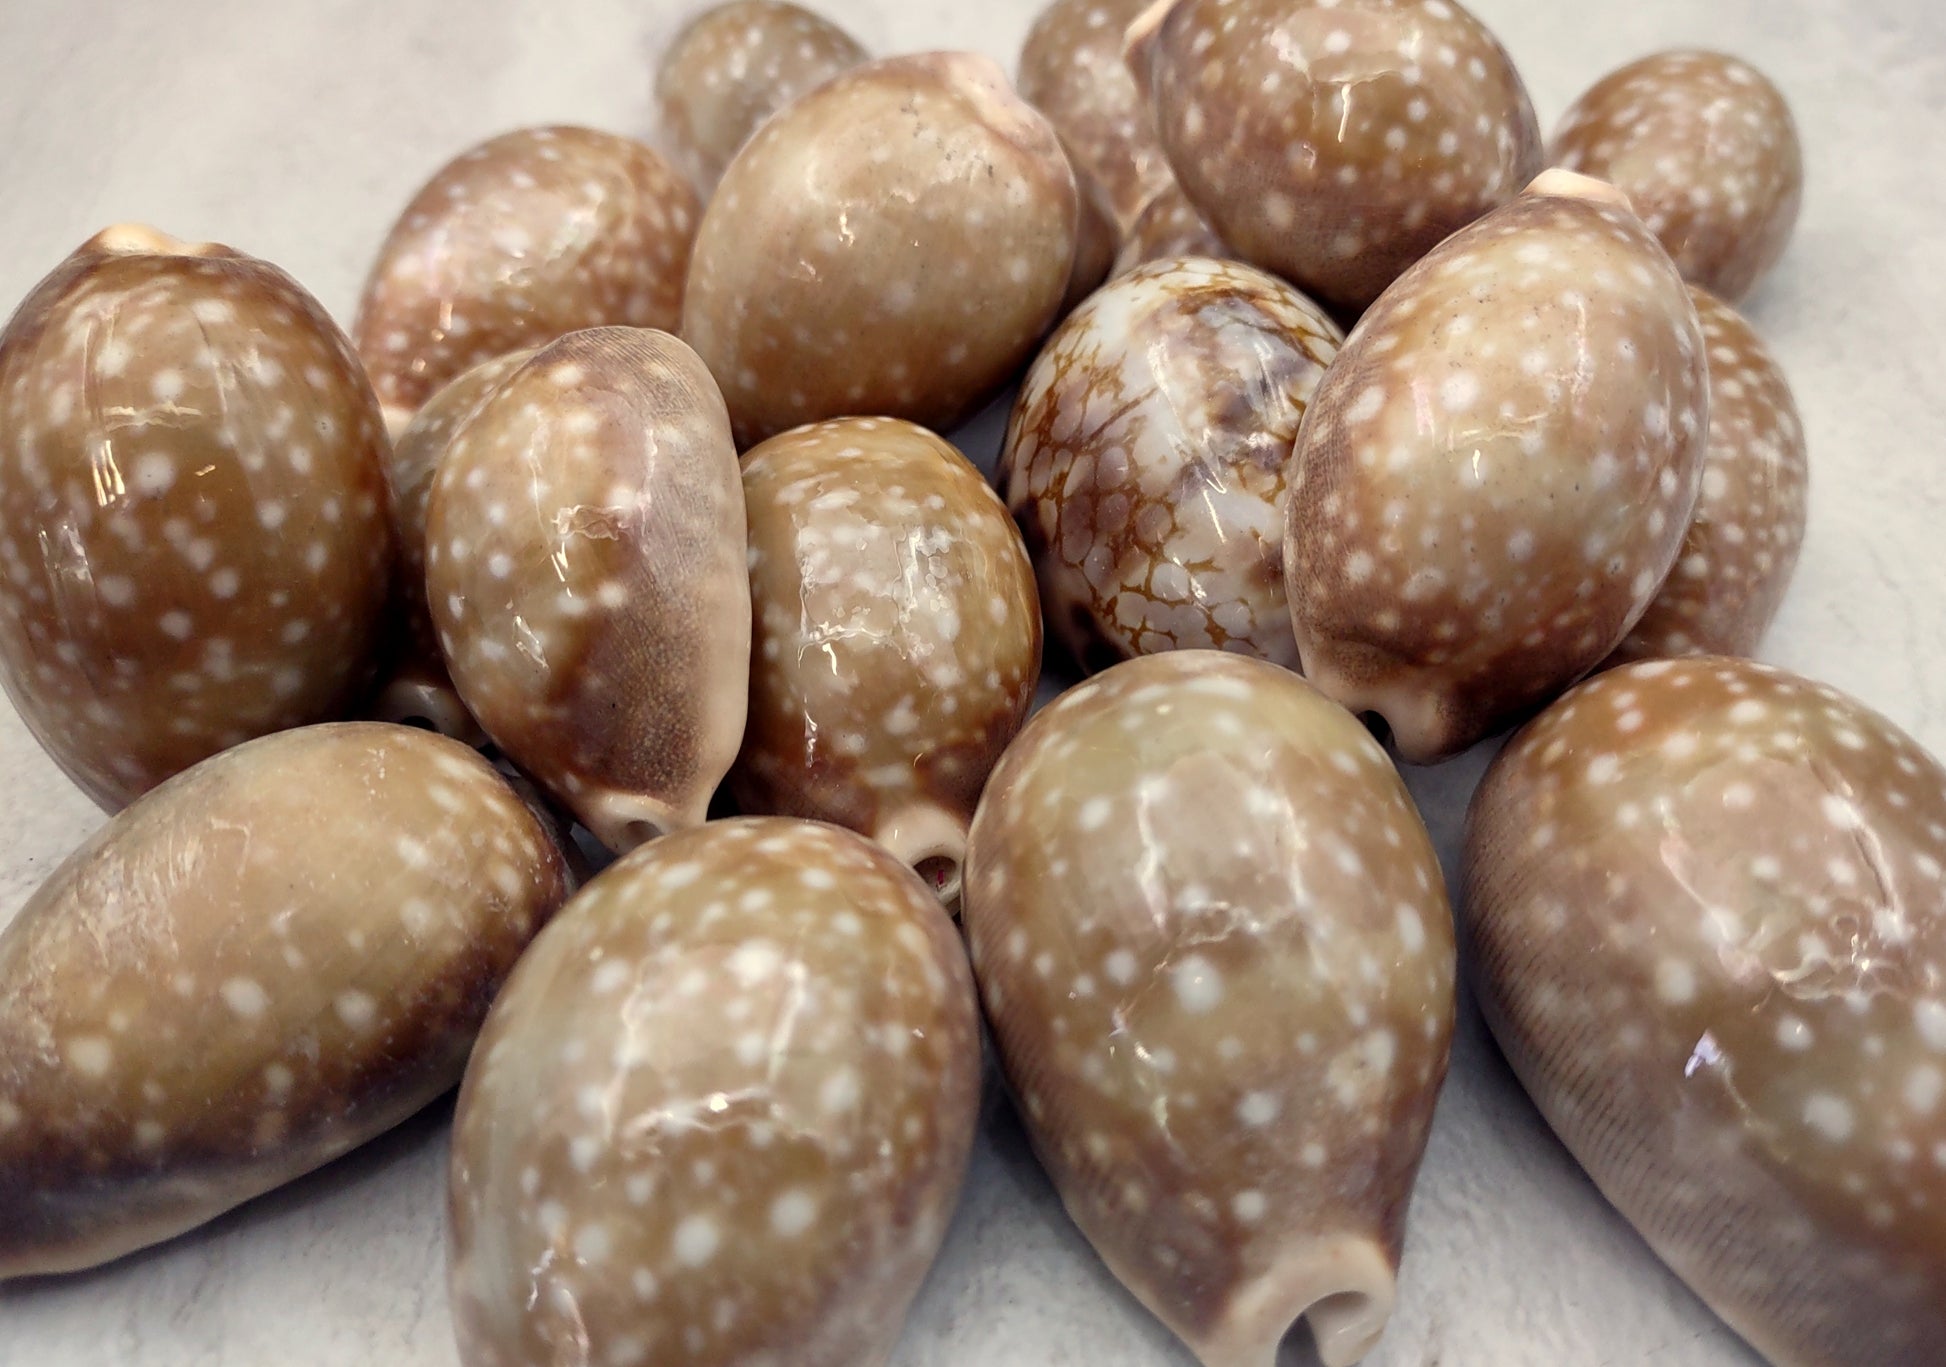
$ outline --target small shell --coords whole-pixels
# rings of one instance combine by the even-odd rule
[[[1101,289],[1055,333],[1023,385],[1001,454],[1001,483],[1035,558],[1049,628],[1088,669],[1140,654],[1190,647],[1218,647],[1296,666],[1282,571],[1285,474],[1300,419],[1343,338],[1334,324],[1297,290],[1245,265],[1208,259],[1178,259],[1149,264]]]
[[[394,432],[445,383],[482,361],[522,347],[540,346],[574,330],[610,325],[673,329],[677,322],[700,204],[690,186],[651,149],[625,138],[579,127],[543,127],[504,133],[447,164],[418,192],[388,236],[365,286],[353,334]]]
[[[483,760],[457,743],[399,726],[349,723],[305,728],[253,741],[191,768],[121,812],[53,873],[0,935],[0,1278],[88,1268],[186,1231],[371,1139],[455,1085],[492,996],[526,943],[571,890],[561,857],[537,820]]]
[[[526,955],[489,1017],[459,1100],[452,1150],[450,1287],[463,1359],[471,1367],[526,1367],[530,1364],[687,1364],[691,1367],[883,1367],[944,1233],[963,1178],[977,1116],[981,1054],[973,988],[954,928],[920,880],[858,835],[810,822],[738,819],[683,832],[637,851],[589,884]]]
[[[1173,181],[1141,208],[1127,232],[1111,269],[1111,277],[1120,277],[1149,262],[1179,256],[1201,256],[1229,259],[1234,255]]]
[[[683,334],[717,376],[744,447],[806,422],[862,413],[898,416],[942,431],[967,418],[1016,374],[1056,316],[1070,279],[1078,225],[1077,193],[1071,166],[1047,121],[1013,95],[994,63],[967,53],[934,53],[875,61],[836,78],[766,122],[729,167],[699,230],[684,309]]]
[[[1685,278],[1733,302],[1743,297],[1782,257],[1794,230],[1803,191],[1803,159],[1795,124],[1785,98],[1761,72],[1736,58],[1709,52],[1676,50],[1645,58],[1608,75],[1583,95],[1567,113],[1550,146],[1551,163],[1614,183],[1669,251]]]
[[[1100,183],[1120,225],[1129,225],[1152,196],[1173,183],[1173,176],[1123,57],[1123,34],[1150,0],[1052,0],[1034,21],[1019,57],[1020,95],[1045,115],[1064,141],[1077,167]]]
[[[1541,168],[1541,138],[1529,97],[1507,53],[1480,22],[1453,0],[1160,0],[1128,32],[1128,62],[1149,100],[1161,141],[1189,199],[1245,260],[1282,276],[1330,307],[1357,313],[1439,241],[1506,201]]]
[[[1610,672],[1570,694],[1515,738],[1477,791],[1466,836],[1465,919],[1482,1007],[1511,1065],[1555,1131],[1608,1197],[1681,1277],[1776,1367],[1931,1367],[1946,1332],[1946,770],[1882,717],[1833,690],[1745,660],[1643,662]]]
[[[868,60],[868,51],[841,28],[817,14],[783,0],[733,0],[704,11],[680,32],[665,54],[656,76],[655,93],[663,132],[684,172],[707,195],[748,137],[776,111],[835,76]]]
[[[1514,203],[1454,236],[1402,277],[1360,322],[1316,394],[1298,438],[1288,506],[1285,579],[1304,672],[1344,706],[1381,714],[1405,759],[1423,763],[1458,752],[1544,703],[1610,654],[1645,611],[1674,562],[1698,495],[1708,418],[1706,357],[1695,309],[1671,262],[1610,186],[1551,170]]]
[[[1290,672],[1231,655],[1198,650],[1128,662],[1062,696],[1034,719],[1000,763],[973,825],[964,913],[977,977],[1000,1053],[1033,1141],[1070,1214],[1117,1277],[1211,1367],[1272,1367],[1294,1321],[1307,1317],[1326,1367],[1352,1363],[1373,1348],[1389,1316],[1408,1203],[1446,1063],[1454,1011],[1454,937],[1440,872],[1424,827],[1385,753],[1355,720]]]
[[[427,586],[441,649],[462,699],[499,747],[614,851],[701,820],[712,792],[734,758],[744,727],[750,643],[742,488],[723,404],[700,360],[673,336],[611,327],[572,334],[539,351],[508,376],[456,430],[433,482],[427,509]]]
[[[1027,715],[1041,667],[1041,626],[1032,568],[1007,511],[979,473],[957,450],[928,431],[894,420],[850,419],[798,430],[755,447],[743,462],[755,631],[749,726],[731,787],[743,809],[831,820],[871,836],[925,875],[949,905],[957,905],[966,829],[992,767]]]
[[[179,243],[151,229],[122,225],[92,238],[35,288],[0,335],[0,677],[27,726],[65,772],[110,811],[205,757],[257,735],[345,715],[369,684],[379,646],[392,561],[384,508],[384,433],[377,403],[345,338],[317,303],[280,269],[221,245]]]
[[[1695,286],[1691,287],[1709,357],[1710,418],[1700,497],[1675,567],[1647,612],[1613,657],[1613,661],[1695,654],[1752,654],[1782,604],[1806,530],[1808,467],[1803,428],[1786,377],[1755,330],[1731,307]]]

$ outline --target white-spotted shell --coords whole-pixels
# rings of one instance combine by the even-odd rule
[[[1883,717],[1832,689],[1741,659],[1642,662],[1611,671],[1569,694],[1519,734],[1487,774],[1468,817],[1464,918],[1480,1003],[1516,1074],[1570,1152],[1665,1261],[1775,1367],[1931,1367],[1946,1334],[1946,770]]]
[[[490,1015],[458,1102],[451,1174],[451,1292],[463,1360],[472,1367],[565,1363],[707,1367],[885,1367],[908,1307],[941,1242],[962,1182],[977,1116],[981,1064],[977,1008],[964,955],[952,925],[926,886],[881,849],[838,827],[774,818],[729,820],[673,835],[635,852],[588,884],[523,959]]]
[[[1032,720],[996,770],[973,827],[963,912],[988,1017],[1030,1135],[1070,1214],[1116,1276],[1194,1350],[1205,1367],[1274,1367],[1298,1319],[1306,1319],[1327,1367],[1353,1363],[1376,1344],[1390,1313],[1408,1202],[1445,1068],[1454,1013],[1454,937],[1440,872],[1424,827],[1386,754],[1356,720],[1291,672],[1227,653],[1188,651],[1130,661],[1065,694]]]

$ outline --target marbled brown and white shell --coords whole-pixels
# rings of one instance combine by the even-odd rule
[[[1582,95],[1564,118],[1548,150],[1553,164],[1611,182],[1624,192],[1688,279],[1733,302],[1743,297],[1781,258],[1792,236],[1803,193],[1803,157],[1794,120],[1783,94],[1756,68],[1734,57],[1707,51],[1672,51],[1649,56],[1611,73]]]
[[[1929,1367],[1946,1338],[1946,770],[1883,717],[1836,691],[1745,660],[1699,659],[1640,663],[1611,671],[1571,693],[1516,736],[1477,791],[1467,831],[1464,918],[1481,1005],[1515,1072],[1568,1149],[1662,1258],[1775,1367]]]
[[[1234,254],[1184,196],[1180,187],[1173,182],[1144,205],[1127,230],[1110,272],[1112,277],[1121,276],[1148,262],[1179,256],[1200,256],[1230,259]]]
[[[918,878],[864,838],[830,826],[780,819],[736,819],[672,835],[632,854],[590,883],[536,943],[493,1008],[461,1094],[454,1133],[450,1283],[463,1361],[472,1367],[562,1363],[712,1367],[883,1367],[949,1222],[973,1139],[981,1074],[977,1009],[964,955],[950,921]]]
[[[34,289],[0,335],[0,679],[30,731],[91,798],[112,811],[205,756],[260,734],[345,715],[369,685],[380,643],[391,565],[383,466],[386,441],[376,401],[344,336],[311,296],[275,266],[220,245],[181,243],[145,227],[117,226],[89,240]]]
[[[750,614],[741,480],[721,398],[699,358],[673,336],[645,330],[606,328],[570,334],[536,353],[505,378],[456,430],[434,479],[426,514],[428,594],[442,652],[462,700],[498,746],[612,850],[703,820],[711,794],[734,758],[745,726]]]
[[[1548,171],[1515,202],[1449,239],[1400,279],[1359,323],[1310,404],[1292,462],[1285,553],[1286,587],[1304,671],[1328,694],[1354,710],[1381,714],[1405,758],[1420,763],[1451,755],[1522,717],[1603,661],[1641,617],[1673,565],[1692,514],[1704,463],[1708,400],[1705,348],[1694,305],[1668,257],[1613,189],[1567,172]]]
[[[1343,338],[1334,323],[1293,287],[1240,263],[1187,257],[1148,264],[1099,290],[1057,331],[1027,375],[1002,448],[1000,481],[1034,557],[1049,629],[1088,669],[1160,650],[1207,647],[1235,650],[1295,667],[1297,654],[1284,595],[1282,558],[1286,472],[1300,419]]]
[[[455,1085],[494,992],[531,936],[569,893],[568,873],[546,831],[482,758],[446,738],[374,722],[297,729],[242,745],[180,774],[117,815],[53,873],[0,935],[0,1278],[87,1268],[186,1231],[373,1138]]]
[[[1159,0],[1128,32],[1128,62],[1153,111],[1160,140],[1189,200],[1243,259],[1286,278],[1324,304],[1354,315],[1439,241],[1511,198],[1542,166],[1542,141],[1529,97],[1506,51],[1476,18],[1453,0]]]
[[[974,466],[935,434],[895,419],[846,419],[795,430],[757,446],[743,460],[754,628],[749,725],[730,785],[743,810],[829,820],[871,836],[925,875],[951,906],[958,902],[966,830],[992,767],[1024,721],[1040,674],[1041,624],[1032,566],[1005,508]]]
[[[1454,934],[1436,857],[1412,803],[1383,751],[1355,719],[1289,671],[1227,653],[1188,651],[1127,662],[1059,698],[1031,722],[997,768],[972,830],[963,916],[988,1017],[1033,1142],[1072,1216],[1116,1276],[1211,1367],[1274,1367],[1288,1331],[1306,1317],[1327,1367],[1353,1363],[1375,1345],[1390,1314],[1409,1197],[1447,1061],[1454,1006]]]

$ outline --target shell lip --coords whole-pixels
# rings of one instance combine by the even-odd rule
[[[1626,193],[1616,186],[1604,180],[1560,167],[1551,167],[1538,174],[1525,188],[1522,194],[1540,197],[1575,199],[1598,204],[1604,204],[1633,213],[1633,205]]]
[[[957,916],[960,905],[969,823],[931,802],[917,802],[900,808],[878,823],[872,834],[875,841],[916,872],[949,912]]]
[[[95,254],[125,256],[147,255],[189,257],[230,257],[238,255],[233,248],[210,242],[191,242],[179,239],[148,224],[125,222],[112,225],[98,232],[83,245],[81,251]]]

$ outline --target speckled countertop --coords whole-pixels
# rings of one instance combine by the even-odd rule
[[[222,240],[280,263],[347,320],[363,270],[391,218],[430,169],[480,136],[526,122],[569,121],[644,132],[652,56],[692,6],[688,0],[299,0],[189,0],[136,6],[109,0],[9,0],[0,7],[0,299],[10,303],[100,225],[145,219],[181,237]],[[1793,100],[1808,150],[1808,201],[1791,256],[1749,305],[1795,382],[1814,461],[1810,531],[1796,585],[1763,655],[1859,694],[1939,752],[1946,743],[1946,368],[1946,185],[1930,167],[1946,130],[1946,10],[1931,0],[1656,0],[1588,7],[1541,0],[1475,0],[1520,63],[1546,122],[1603,70],[1658,47],[1697,43],[1735,50],[1766,68]],[[442,1105],[354,1156],[176,1242],[84,1276],[0,1287],[0,1363],[12,1367],[351,1367],[448,1367],[456,1361],[445,1310],[441,1205],[447,1106]],[[1397,1314],[1373,1367],[1748,1367],[1754,1360],[1650,1255],[1553,1142],[1464,1008],[1454,1067],[1416,1198]],[[1191,1367],[1190,1360],[1106,1275],[1065,1220],[1003,1106],[990,1104],[963,1209],[908,1327],[897,1367]],[[8,709],[0,711],[0,918],[103,817],[45,760]],[[1038,0],[820,0],[875,49],[974,48],[1011,64]],[[1485,761],[1480,754],[1408,776],[1450,867],[1462,806]],[[966,441],[993,447],[999,429],[988,419]]]

